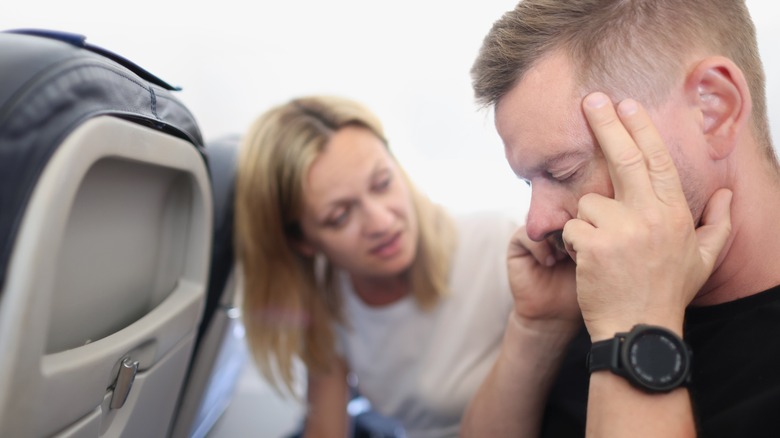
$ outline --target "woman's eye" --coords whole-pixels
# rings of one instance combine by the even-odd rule
[[[388,189],[391,183],[392,179],[391,177],[388,177],[381,180],[374,184],[373,189],[378,192],[382,192]]]
[[[338,228],[344,225],[347,221],[349,217],[349,209],[343,209],[338,213],[331,216],[326,220],[326,225],[331,227]]]

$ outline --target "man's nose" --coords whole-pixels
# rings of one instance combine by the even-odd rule
[[[534,189],[532,189],[531,201],[528,212],[526,223],[526,230],[529,238],[535,241],[542,241],[549,235],[554,232],[562,230],[565,224],[571,217],[563,205],[562,200],[558,198],[552,192]]]

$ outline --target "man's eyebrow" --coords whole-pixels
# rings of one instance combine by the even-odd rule
[[[578,148],[565,151],[556,154],[546,158],[540,165],[540,166],[544,168],[548,168],[563,161],[574,159],[581,159],[591,155],[590,150],[586,149],[582,147],[578,147]]]
[[[531,168],[522,169],[522,174],[526,175],[546,172],[547,170],[563,161],[574,159],[584,159],[589,157],[592,155],[590,149],[583,147],[578,147],[563,151],[545,158],[535,166]],[[517,175],[522,179],[527,179],[523,176]]]

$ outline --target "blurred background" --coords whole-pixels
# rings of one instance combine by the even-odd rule
[[[127,4],[94,0],[28,0],[24,2],[4,2],[0,9],[0,29],[43,28],[83,34],[89,42],[124,56],[168,82],[182,87],[179,96],[194,113],[207,141],[243,132],[256,116],[268,108],[300,95],[318,93],[345,95],[364,102],[383,120],[394,153],[421,189],[453,211],[500,210],[523,220],[531,192],[513,175],[503,157],[503,147],[493,127],[492,112],[478,109],[472,99],[469,71],[482,40],[494,21],[516,4],[516,0],[483,0],[478,2],[426,1],[319,0],[194,2],[181,0],[136,0]],[[210,437],[278,437],[296,426],[302,409],[299,403],[277,397],[249,364],[244,370],[232,404]],[[772,0],[746,0],[756,23],[768,81],[767,88],[771,125],[776,134],[780,128],[780,55],[774,49],[780,45],[780,3]]]
[[[124,5],[95,0],[30,0],[23,2],[5,2],[0,11],[0,29],[35,27],[85,34],[89,42],[123,55],[170,83],[181,86],[180,97],[194,113],[207,140],[244,131],[255,117],[271,106],[303,94],[318,93],[341,94],[364,102],[383,119],[394,152],[418,184],[435,200],[455,210],[500,209],[524,218],[529,192],[513,175],[504,160],[501,142],[494,130],[491,111],[479,110],[472,100],[469,71],[483,38],[494,21],[516,4],[516,0],[485,0],[478,2],[456,2],[441,0],[383,2],[368,0],[301,0],[249,2],[230,0],[203,3],[180,0],[138,0]],[[771,50],[780,45],[780,6],[773,0],[746,0],[756,22],[767,74],[770,116],[775,132],[780,128],[780,56]]]

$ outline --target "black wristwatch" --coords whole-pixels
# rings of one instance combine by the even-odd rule
[[[644,325],[635,325],[629,333],[617,333],[614,338],[593,343],[592,347],[587,359],[587,364],[590,372],[608,370],[627,379],[634,386],[650,393],[668,392],[689,383],[691,370],[691,352],[685,342],[673,332],[663,327]]]

